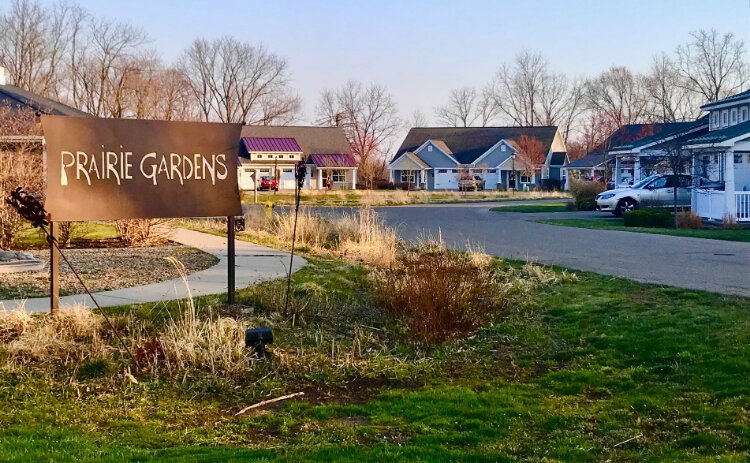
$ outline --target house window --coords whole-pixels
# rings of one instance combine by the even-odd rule
[[[741,122],[743,122],[747,121],[748,115],[748,109],[747,107],[743,107],[742,109],[741,107]]]
[[[501,146],[501,151],[504,152],[506,151],[506,146],[507,145],[503,144]]]
[[[451,169],[451,173],[455,173],[454,174],[458,172],[457,169]]]
[[[713,127],[717,127],[719,124],[719,113],[717,112],[713,112],[712,115],[712,125]]]
[[[496,173],[496,169],[489,169],[488,168],[487,173],[491,174],[495,174]]]
[[[415,171],[411,170],[406,171],[405,169],[405,171],[401,171],[401,183],[415,183],[416,178]]]
[[[737,164],[742,164],[743,162],[743,156],[740,154],[734,154],[734,163]]]
[[[433,147],[432,145],[428,145],[427,150],[429,151],[427,152],[431,152],[433,151]]]
[[[531,181],[531,180],[530,176],[521,174],[523,175],[520,176],[520,183],[530,183]]]
[[[344,183],[346,178],[346,175],[344,170],[333,170],[332,173],[332,181],[335,183]]]
[[[722,125],[728,125],[728,112],[729,111],[726,110],[722,111]]]
[[[731,122],[732,124],[736,124],[737,122],[737,110],[736,108],[731,110]]]
[[[439,169],[437,172],[441,174],[443,174],[447,173],[447,169]]]

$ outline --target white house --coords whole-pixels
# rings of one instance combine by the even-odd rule
[[[302,160],[306,161],[307,174],[303,188],[316,189],[355,189],[357,181],[357,163],[351,154],[349,145],[342,129],[337,127],[291,126],[246,126],[242,129],[241,149],[238,170],[238,180],[241,190],[251,190],[255,188],[255,180],[265,176],[275,177],[279,182],[279,189],[294,189],[294,168],[297,162]]]
[[[487,189],[527,188],[536,186],[547,179],[558,187],[564,185],[564,167],[568,161],[566,148],[557,127],[460,127],[412,128],[393,157],[388,166],[390,181],[411,187],[429,190],[456,190],[462,175],[477,175],[483,178]],[[523,136],[537,141],[545,160],[543,165],[535,169],[525,163],[520,155],[519,141]]]
[[[692,193],[692,210],[706,220],[715,221],[730,220],[740,222],[750,222],[750,90],[705,105],[700,108],[708,113],[709,127],[708,132],[685,141],[682,146],[691,153],[693,161],[693,173],[697,183]]]

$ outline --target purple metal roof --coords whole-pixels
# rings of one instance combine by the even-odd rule
[[[301,153],[302,149],[294,138],[281,138],[259,137],[243,137],[242,140],[244,146],[248,152],[278,152]]]
[[[351,154],[335,153],[328,153],[324,154],[310,154],[310,160],[318,167],[357,167],[356,161]]]

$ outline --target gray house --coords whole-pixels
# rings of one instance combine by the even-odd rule
[[[551,126],[536,127],[451,127],[412,128],[393,157],[388,166],[390,181],[427,190],[457,190],[459,179],[463,176],[480,176],[485,182],[485,189],[534,188],[547,179],[559,186],[565,183],[565,167],[568,163],[567,150],[557,127]],[[529,166],[518,153],[522,150],[518,143],[525,138],[537,141],[546,158],[542,166]]]

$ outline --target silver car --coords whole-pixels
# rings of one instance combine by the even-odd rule
[[[642,207],[672,207],[674,202],[674,185],[675,177],[670,174],[658,174],[646,178],[638,182],[631,187],[604,191],[596,196],[597,211],[610,212],[619,217],[625,212]],[[689,207],[691,202],[691,194],[689,189],[693,183],[690,175],[678,175],[677,207]]]

